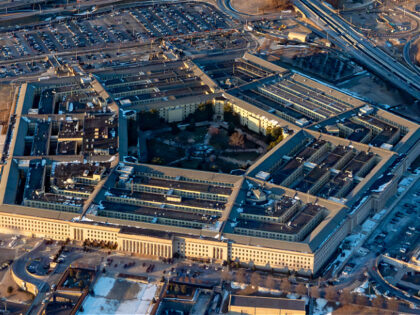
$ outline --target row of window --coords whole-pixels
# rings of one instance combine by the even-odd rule
[[[158,187],[154,187],[142,184],[134,184],[133,186],[135,191],[143,192],[147,192],[161,194],[166,194],[170,189],[177,193],[177,195],[184,197],[191,198],[209,200],[214,200],[223,202],[227,202],[227,198],[219,195],[215,194],[200,192],[196,192],[178,189],[175,189],[163,187],[162,188]],[[131,189],[131,183],[126,183],[126,189]]]
[[[312,257],[308,257],[297,255],[292,255],[284,253],[279,253],[267,251],[261,251],[245,248],[240,248],[232,247],[229,252],[229,256],[232,260],[239,259],[244,262],[253,261],[266,264],[267,263],[278,266],[292,266],[295,268],[300,268],[311,269]],[[62,238],[70,234],[68,225],[17,218],[1,217],[1,225],[7,228],[20,229],[43,233],[47,235],[53,235]],[[197,256],[213,258],[222,257],[223,249],[215,248],[212,255],[209,252],[209,245],[196,243],[186,243],[180,242],[176,244],[178,253],[185,253],[186,256]],[[144,249],[151,253],[165,255],[170,248],[170,245],[155,243],[147,243],[136,241],[123,240],[123,250],[142,253]],[[83,238],[102,240],[117,241],[119,233],[106,231],[85,229],[86,237]],[[217,257],[208,257],[217,255]]]
[[[107,200],[112,201],[118,203],[135,205],[140,206],[142,205],[147,206],[153,206],[151,207],[158,205],[159,207],[163,204],[164,204],[166,208],[171,209],[185,210],[187,212],[194,211],[199,213],[212,214],[210,215],[218,214],[223,211],[216,209],[210,209],[195,207],[190,207],[184,206],[181,204],[168,204],[160,202],[149,201],[133,198],[114,196],[110,195],[106,196]]]
[[[182,177],[181,180],[185,182],[197,183],[201,183],[211,185],[223,187],[233,187],[234,185],[230,183],[222,182],[208,181],[210,180],[195,179]],[[154,173],[137,172],[136,174],[140,176],[144,176],[152,178],[166,179],[171,180],[178,180],[178,178],[171,176]]]
[[[40,208],[56,210],[64,211],[69,212],[79,212],[82,208],[82,206],[67,205],[63,204],[56,203],[52,203],[40,201],[29,200],[25,200],[25,206]]]
[[[267,238],[279,240],[293,241],[297,241],[297,235],[293,234],[293,235],[270,232],[269,232],[257,230],[253,230],[235,227],[234,231],[239,234]]]

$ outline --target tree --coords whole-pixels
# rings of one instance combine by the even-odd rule
[[[177,295],[179,293],[180,289],[179,285],[177,284],[176,283],[174,290],[175,294]]]
[[[310,296],[313,298],[318,298],[320,297],[320,293],[319,288],[318,286],[314,286],[310,288]]]
[[[271,275],[268,275],[266,278],[265,283],[265,287],[269,289],[273,289],[275,288],[275,284],[274,279]]]
[[[174,124],[171,124],[171,133],[175,135],[179,133],[180,131],[180,129],[176,123],[172,123]]]
[[[382,296],[378,295],[380,296],[376,296],[376,297],[372,302],[373,306],[379,308],[383,308],[385,300]]]
[[[245,271],[244,269],[239,269],[236,273],[236,282],[243,283],[245,283],[246,282]]]
[[[253,272],[252,276],[251,277],[251,285],[255,287],[258,287],[260,283],[261,279],[260,275],[256,272]]]
[[[195,131],[196,127],[196,126],[195,122],[191,122],[186,128],[186,130],[191,132]]]
[[[161,157],[153,157],[151,161],[152,164],[163,164],[163,161]]]
[[[289,279],[285,278],[283,279],[282,280],[280,286],[282,291],[286,292],[290,292],[291,287],[291,283],[290,283]]]
[[[393,311],[398,311],[399,309],[399,304],[400,304],[398,300],[394,299],[389,299],[387,302],[387,308]]]
[[[230,122],[228,125],[228,129],[227,131],[229,136],[233,134],[235,131],[235,126],[234,124]]]
[[[326,288],[325,292],[325,296],[327,300],[331,300],[332,301],[336,300],[337,296],[337,292],[335,288],[332,286],[330,286]]]
[[[208,132],[210,135],[215,136],[213,135],[218,135],[220,131],[218,127],[214,126],[210,126]]]
[[[349,289],[344,289],[341,294],[340,297],[340,302],[342,305],[346,305],[352,303],[353,301],[353,297]]]
[[[229,144],[230,146],[239,147],[243,148],[245,144],[244,136],[242,133],[238,132],[234,132],[230,137],[229,140]]]
[[[235,125],[239,125],[240,123],[240,118],[238,114],[234,112],[232,106],[226,105],[224,107],[224,116],[223,118],[225,122],[231,123]]]
[[[368,301],[367,297],[365,295],[361,294],[360,294],[356,296],[356,303],[360,305],[367,305]]]
[[[305,295],[307,294],[307,290],[306,286],[302,283],[299,283],[296,287],[296,293],[300,295]]]

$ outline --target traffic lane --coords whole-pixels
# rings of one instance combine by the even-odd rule
[[[366,40],[362,41],[359,39],[360,35],[355,36],[352,33],[352,38],[357,44],[357,45],[352,42],[343,44],[343,37],[346,41],[342,33],[337,31],[332,28],[336,28],[342,29],[347,28],[343,32],[347,33],[347,35],[351,33],[346,22],[338,24],[338,22],[322,12],[321,19],[325,20],[326,24],[316,23],[325,31],[326,26],[331,28],[330,35],[333,42],[338,42],[340,47],[345,47],[347,52],[352,53],[353,57],[364,63],[369,68],[377,72],[377,74],[389,79],[398,77],[398,80],[391,80],[392,83],[405,90],[414,96],[420,98],[420,86],[417,81],[417,77],[410,71],[394,60],[389,60],[390,56],[370,45]],[[308,14],[318,16],[320,11],[318,6],[313,0],[311,3],[319,13],[309,7],[308,3],[303,0],[300,3],[305,5],[309,11],[313,11],[315,14]],[[307,14],[307,9],[300,7]],[[337,41],[337,37],[341,39],[341,41]]]
[[[379,291],[383,294],[387,291],[389,291],[391,296],[394,296],[402,300],[408,301],[418,306],[420,305],[420,301],[412,297],[408,298],[403,293],[398,290],[395,289],[382,280],[382,278],[379,274],[379,272],[376,267],[373,267],[369,269],[368,274],[370,278],[375,280],[379,285],[377,287],[378,291]],[[403,306],[400,310],[400,311],[407,312],[413,314],[419,314],[419,310],[414,310],[410,308]]]
[[[0,298],[0,309],[7,309],[8,312],[10,312],[10,314],[22,314],[26,313],[29,308],[29,307],[27,304],[19,303],[8,301],[2,301]]]

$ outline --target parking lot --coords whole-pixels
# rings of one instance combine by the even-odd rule
[[[94,54],[89,59],[89,54],[84,61],[82,55],[77,54],[90,49],[107,49],[112,48],[119,49],[124,45],[132,45],[153,44],[157,39],[178,40],[183,36],[195,36],[209,32],[216,32],[225,30],[231,27],[222,14],[211,6],[203,3],[179,3],[142,6],[84,15],[74,15],[67,17],[56,17],[48,22],[41,22],[40,24],[22,27],[16,26],[16,29],[6,32],[0,33],[0,78],[6,78],[44,72],[54,65],[47,56],[55,55],[59,56],[68,52],[76,52],[73,58],[63,58],[62,62],[85,63],[103,63],[110,60],[119,58],[119,51],[116,55],[102,53]]]
[[[151,38],[159,38],[224,29],[229,27],[221,14],[208,5],[202,4],[186,3],[188,4],[164,4],[152,6],[146,6],[109,12],[80,17],[80,16],[57,21],[55,20],[48,24],[31,29],[27,28],[17,30],[2,37],[1,41],[5,44],[2,48],[5,52],[2,58],[9,59],[35,54],[54,53],[71,49],[110,44],[117,44],[132,41],[145,41]]]
[[[418,181],[396,207],[392,215],[388,217],[382,226],[373,236],[368,244],[369,249],[375,249],[388,256],[408,262],[418,246],[420,237],[420,181]]]

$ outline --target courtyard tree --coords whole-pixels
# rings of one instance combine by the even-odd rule
[[[229,141],[229,145],[231,146],[243,148],[245,144],[245,141],[243,133],[237,132],[235,132],[230,136]]]
[[[151,161],[152,164],[163,164],[163,159],[160,157],[153,157]]]
[[[225,105],[224,108],[224,115],[223,119],[227,122],[237,126],[240,124],[240,119],[239,114],[238,114],[234,112],[232,107],[228,105]]]
[[[192,115],[193,119],[196,121],[205,121],[212,120],[214,113],[213,105],[210,103],[204,103],[199,105],[195,111]]]
[[[208,132],[210,135],[215,136],[213,135],[218,135],[220,131],[218,127],[214,126],[210,126]]]

